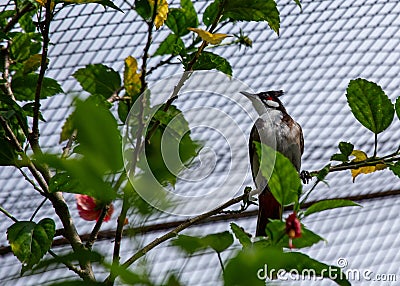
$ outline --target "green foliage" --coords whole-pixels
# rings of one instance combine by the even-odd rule
[[[12,43],[10,47],[10,57],[17,62],[22,62],[28,59],[32,54],[38,54],[41,48],[40,37],[35,33],[24,33],[15,33],[12,39]]]
[[[298,173],[288,158],[266,145],[256,142],[256,149],[258,156],[260,158],[260,169],[264,177],[268,179],[269,188],[276,199],[281,205],[289,205],[298,201],[298,192],[302,185]]]
[[[289,248],[289,238],[286,232],[286,222],[279,220],[272,220],[267,226],[267,232],[269,239],[268,243],[273,246],[280,247],[284,247]],[[309,247],[319,242],[324,240],[324,239],[310,230],[306,228],[302,223],[301,226],[301,237],[293,239],[293,244],[296,249],[304,248]]]
[[[30,100],[34,100],[35,98],[36,91],[39,75],[35,73],[29,73],[31,74],[24,75],[14,76],[11,83],[11,87],[13,91],[14,95],[17,100],[25,101]],[[43,80],[40,97],[42,99],[47,98],[60,93],[64,93],[60,85],[56,80],[49,78],[45,77]]]
[[[46,218],[37,223],[30,221],[20,221],[13,224],[7,231],[7,238],[11,246],[11,248],[14,254],[23,264],[24,268],[29,269],[34,265],[38,263],[43,256],[47,253],[51,246],[55,232],[55,225],[54,221],[48,218]]]
[[[311,275],[324,277],[333,280],[339,285],[350,285],[349,281],[344,276],[339,267],[328,265],[317,261],[304,254],[296,252],[283,252],[281,248],[272,247],[254,246],[256,247],[244,249],[238,252],[236,256],[229,261],[224,272],[224,285],[241,285],[245,286],[250,285],[255,286],[259,285],[264,286],[267,278],[277,277],[278,271],[284,271],[292,273],[296,271],[301,274],[301,271],[312,269],[315,271],[305,272]],[[246,273],[249,275],[242,275]],[[336,274],[334,277],[332,273]]]
[[[349,157],[352,153],[354,149],[354,145],[350,143],[346,142],[340,142],[338,147],[341,152],[342,153],[335,154],[331,156],[331,161],[338,161],[345,162],[349,161]]]
[[[400,119],[400,98],[399,96],[396,100],[395,104],[395,108],[396,112],[398,118]]]
[[[86,4],[95,3],[103,5],[105,7],[109,7],[118,11],[123,12],[122,10],[113,3],[113,1],[109,0],[61,0],[60,3],[71,4]]]
[[[277,8],[276,2],[273,0],[266,0],[262,1],[256,0],[245,1],[237,0],[216,0],[207,7],[203,15],[203,22],[208,26],[210,26],[217,16],[221,5],[223,5],[222,21],[228,18],[233,21],[266,21],[272,30],[279,34],[280,22],[279,12]]]
[[[244,248],[251,246],[252,244],[250,236],[240,227],[236,224],[234,223],[230,223],[231,229],[235,236],[243,247]]]
[[[224,232],[211,234],[202,237],[198,237],[185,235],[180,235],[175,239],[173,240],[171,244],[178,247],[185,252],[190,255],[192,255],[197,252],[205,249],[209,247],[218,253],[222,252],[228,248],[233,244],[233,237],[231,233],[227,231]]]
[[[350,107],[353,114],[360,123],[374,133],[378,134],[385,130],[392,122],[394,115],[394,109],[393,105],[388,97],[384,92],[380,86],[375,83],[360,78],[355,80],[351,80],[348,86],[346,95]]]
[[[352,201],[344,199],[328,199],[330,200],[326,200],[320,201],[315,203],[311,206],[305,211],[304,216],[308,216],[308,215],[326,210],[343,207],[356,206],[360,206],[360,205]]]
[[[178,55],[181,51],[185,49],[184,43],[183,42],[181,38],[175,34],[170,33],[167,37],[159,46],[154,54],[154,56],[161,55]]]
[[[400,161],[398,161],[393,164],[394,165],[389,166],[389,168],[394,174],[400,178]]]
[[[152,15],[152,8],[148,0],[135,0],[135,10],[144,20],[148,21],[151,19]]]
[[[224,58],[220,56],[210,52],[202,52],[200,56],[191,69],[196,70],[210,70],[215,69],[220,71],[230,76],[232,75],[232,68],[229,62]],[[187,69],[187,67],[188,63],[192,60],[195,55],[195,53],[191,54],[189,54],[185,60],[184,58],[184,64]]]
[[[161,185],[165,186],[169,184],[175,186],[177,174],[198,154],[200,146],[199,142],[193,141],[190,136],[190,129],[188,123],[179,109],[174,106],[170,106],[168,111],[164,111],[162,107],[156,105],[157,111],[154,116],[153,122],[148,129],[151,130],[156,121],[161,122],[149,141],[148,139],[145,145],[145,156],[141,157],[138,165],[144,170],[147,163],[150,168],[153,175]]]
[[[180,2],[182,8],[172,8],[169,10],[167,19],[165,23],[174,33],[176,35],[180,37],[187,35],[190,31],[187,29],[190,27],[195,28],[199,25],[197,13],[194,8],[192,1],[188,0],[181,0]]]
[[[42,156],[37,156],[37,159],[62,172],[51,181],[51,190],[56,191],[60,190],[75,193],[86,194],[104,202],[108,202],[114,199],[116,195],[109,182],[105,181],[104,176],[110,173],[119,171],[123,167],[122,158],[122,153],[121,138],[116,121],[108,108],[90,98],[84,102],[78,101],[76,107],[71,119],[73,129],[77,129],[79,146],[75,148],[75,151],[83,155],[80,159],[62,159],[54,155],[45,154]]]
[[[102,64],[91,64],[83,68],[77,70],[73,75],[78,81],[81,85],[83,89],[93,95],[99,95],[106,99],[107,99],[113,95],[113,93],[121,87],[121,79],[119,74],[111,68],[106,66]]]

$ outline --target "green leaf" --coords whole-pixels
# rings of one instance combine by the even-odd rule
[[[202,239],[203,238],[185,235],[179,235],[176,239],[172,240],[171,244],[178,247],[185,252],[190,255],[194,254],[194,253],[204,249],[208,247],[205,245]]]
[[[340,142],[338,147],[342,154],[344,154],[346,156],[350,156],[354,148],[354,145],[350,143],[346,142]]]
[[[189,33],[190,32],[187,28],[189,27],[186,20],[186,16],[184,11],[182,9],[178,8],[171,8],[168,13],[168,16],[166,21],[165,22],[166,26],[170,28],[174,33],[175,34],[179,36],[183,36]]]
[[[106,7],[109,7],[118,11],[123,12],[120,8],[115,5],[112,1],[108,0],[62,0],[61,3],[72,4],[88,4],[95,3],[100,4]]]
[[[138,165],[144,171],[148,165],[153,175],[161,185],[165,186],[169,184],[175,185],[176,181],[176,176],[186,165],[190,163],[195,156],[197,156],[200,144],[192,140],[190,136],[190,129],[188,123],[179,109],[172,105],[166,113],[162,107],[156,106],[158,109],[154,117],[153,121],[159,121],[160,123],[150,140],[147,140],[145,144],[145,156],[140,157]],[[148,130],[152,130],[152,125],[150,125]]]
[[[294,0],[295,2],[299,7],[301,11],[303,11],[302,6],[300,0]]]
[[[376,134],[378,134],[386,129],[392,122],[394,115],[394,107],[390,100],[378,84],[360,78],[355,80],[351,80],[347,89],[347,100],[353,114],[361,124]]]
[[[28,102],[22,106],[23,111],[25,112],[26,116],[33,117],[34,117],[34,102]],[[39,110],[39,120],[46,122],[46,121],[43,116],[41,112]]]
[[[168,278],[167,283],[166,282],[165,286],[183,286],[179,280],[173,272]]]
[[[64,141],[69,140],[70,136],[71,137],[74,130],[73,121],[74,114],[72,112],[67,118],[62,127],[62,129],[60,135],[59,143],[61,143]]]
[[[0,132],[0,147],[1,145],[0,152],[0,166],[13,166],[16,164],[18,157],[18,153],[15,148],[14,146],[3,132]],[[4,131],[1,128],[0,126],[0,131]]]
[[[161,55],[178,55],[185,47],[183,42],[180,37],[174,34],[171,34],[167,36],[167,37],[159,46],[154,54],[154,56]]]
[[[187,27],[191,27],[194,28],[198,27],[199,24],[198,17],[197,13],[191,0],[181,0],[180,2],[181,6],[186,18],[186,23]]]
[[[32,55],[24,62],[23,73],[26,74],[36,71],[40,66],[41,64],[42,55],[40,54],[36,54]],[[47,58],[47,62],[48,64],[48,60]]]
[[[48,218],[46,218],[41,220],[38,224],[30,221],[20,221],[13,224],[7,231],[7,238],[11,246],[11,248],[15,256],[23,263],[26,268],[30,268],[39,262],[41,258],[45,255],[50,248],[55,234],[55,225],[54,221]]]
[[[227,231],[224,232],[211,234],[210,234],[202,238],[203,242],[214,250],[218,253],[222,252],[228,248],[233,244],[233,237],[231,233]]]
[[[33,33],[16,33],[16,34],[12,39],[12,43],[10,46],[10,54],[11,58],[17,62],[22,62],[29,58],[32,54],[36,54],[40,52],[41,44],[36,40],[37,34]]]
[[[307,216],[311,214],[331,209],[343,207],[356,206],[360,206],[360,205],[352,201],[344,199],[328,199],[330,200],[325,200],[317,202],[312,205],[308,208],[304,214],[304,216]]]
[[[331,164],[327,164],[325,167],[320,170],[316,176],[319,181],[323,181],[327,175],[328,175],[330,170]]]
[[[110,265],[106,264],[106,267],[110,269],[112,273],[120,277],[121,280],[126,283],[123,285],[153,285],[150,281],[148,277],[142,274],[138,274],[132,271],[121,265],[115,264]]]
[[[268,179],[268,184],[271,191],[277,201],[282,205],[288,205],[298,201],[298,192],[302,186],[298,173],[288,158],[266,145],[256,142],[255,142],[257,154],[261,161],[260,166],[261,171],[264,177]]]
[[[396,112],[398,118],[400,119],[400,98],[399,96],[396,100],[395,104],[395,108]]]
[[[50,179],[49,186],[49,190],[51,193],[58,192],[76,193],[80,193],[83,191],[79,191],[80,185],[78,180],[77,180],[72,176],[66,172],[61,172],[56,174]]]
[[[38,10],[34,9],[33,10],[25,14],[20,18],[18,22],[23,30],[28,33],[31,32],[35,32],[36,28],[36,26],[33,22],[33,17],[37,11]]]
[[[333,161],[347,162],[349,160],[348,156],[345,155],[340,153],[341,154],[335,154],[331,156],[330,160]]]
[[[220,56],[210,52],[205,52],[203,51],[200,56],[196,62],[193,66],[192,70],[210,70],[215,69],[220,71],[230,76],[232,75],[232,68],[229,62],[224,58]],[[195,55],[194,53],[189,55],[184,63],[186,68],[188,66],[187,65]]]
[[[34,100],[35,98],[37,84],[39,75],[34,73],[31,73],[26,75],[13,77],[11,84],[11,87],[14,93],[15,99],[22,101]],[[61,87],[59,83],[54,79],[45,77],[43,80],[42,85],[40,97],[42,99],[44,99],[55,95],[64,92]]]
[[[276,3],[274,0],[262,0],[264,1],[256,0],[243,1],[241,0],[226,0],[225,2],[223,15],[233,20],[238,21],[266,21],[272,30],[276,32],[279,36],[280,18]]]
[[[91,64],[83,68],[77,70],[73,75],[78,81],[81,85],[83,89],[93,95],[101,95],[105,99],[107,99],[113,95],[113,93],[121,87],[121,79],[119,74],[113,69],[102,64]]]
[[[76,109],[73,114],[73,125],[77,130],[77,138],[82,154],[102,172],[115,172],[120,170],[123,166],[122,159],[122,152],[121,137],[116,120],[110,111],[107,109],[90,101],[80,102],[78,101],[76,105]]]
[[[73,280],[69,281],[57,282],[50,284],[50,286],[104,286],[104,283],[100,282],[87,281],[79,280]]]
[[[249,236],[241,227],[234,223],[231,223],[230,225],[233,232],[235,236],[239,241],[243,247],[243,248],[250,247],[252,244],[251,239]]]
[[[129,109],[128,105],[124,100],[123,102],[122,100],[118,102],[118,109],[117,111],[119,119],[120,119],[124,124],[129,113]]]
[[[152,8],[148,0],[135,0],[135,11],[145,20],[150,20],[152,15]]]
[[[304,275],[310,275],[321,276],[333,280],[339,285],[346,286],[351,285],[339,267],[327,265],[309,257],[304,254],[296,252],[283,252],[282,249],[274,247],[267,247],[255,246],[257,247],[243,249],[234,257],[228,262],[224,272],[224,285],[229,286],[233,285],[238,286],[264,286],[266,279],[270,276],[276,277],[278,271],[285,271],[291,273],[296,270],[301,274],[303,270]],[[249,273],[252,275],[243,275],[243,273]],[[314,268],[314,272],[309,270]],[[335,276],[331,275],[333,273],[337,274]]]
[[[216,0],[208,6],[203,14],[203,20],[204,24],[208,27],[211,26],[217,16],[219,8],[219,6],[221,2],[221,0]]]
[[[396,175],[400,178],[400,161],[398,161],[393,165],[389,166],[389,169]]]

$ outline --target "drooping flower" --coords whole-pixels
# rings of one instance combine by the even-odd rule
[[[105,205],[105,204],[98,201],[92,197],[91,197],[87,195],[76,194],[75,197],[77,201],[77,207],[80,217],[84,219],[84,220],[91,221],[98,220],[101,214],[102,210]],[[113,204],[110,204],[106,214],[103,221],[105,222],[109,221],[114,210]]]
[[[294,246],[292,243],[292,239],[301,237],[301,225],[300,221],[297,216],[296,212],[291,213],[286,220],[286,234],[288,235],[289,239],[289,248],[293,248]]]

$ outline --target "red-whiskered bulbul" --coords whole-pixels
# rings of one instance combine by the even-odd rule
[[[258,195],[259,205],[256,236],[266,236],[266,227],[270,219],[281,219],[282,215],[282,207],[274,197],[270,191],[268,185],[268,181],[263,177],[259,168],[260,162],[255,147],[254,142],[260,142],[269,146],[278,151],[288,158],[299,172],[301,165],[301,158],[304,147],[303,133],[300,125],[289,116],[285,108],[279,98],[283,93],[283,91],[268,91],[256,94],[252,94],[247,92],[240,92],[250,99],[259,116],[252,128],[249,140],[249,154],[253,178]]]

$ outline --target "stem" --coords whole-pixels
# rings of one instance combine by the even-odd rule
[[[32,4],[28,2],[28,4],[21,9],[16,11],[17,12],[11,20],[7,24],[4,28],[2,32],[7,33],[12,30],[22,16],[31,11],[35,8]]]
[[[48,46],[50,41],[49,34],[50,28],[50,24],[52,19],[51,2],[53,1],[47,1],[46,4],[45,14],[45,18],[44,22],[40,24],[40,29],[42,34],[43,40],[42,53],[40,69],[36,88],[34,104],[33,111],[33,115],[32,132],[28,139],[34,153],[42,153],[39,145],[39,135],[40,137],[39,127],[40,103],[42,86],[44,78],[48,65],[47,66]]]
[[[34,218],[40,209],[44,204],[47,200],[47,198],[43,198],[45,199],[41,202],[32,215],[30,219],[30,221],[33,221]]]
[[[207,218],[217,214],[221,213],[221,211],[228,207],[238,203],[244,200],[249,194],[246,193],[242,195],[231,199],[225,203],[213,210],[187,220],[167,233],[157,238],[138,251],[121,265],[126,268],[128,267],[148,252],[155,247],[168,240],[176,236],[180,232],[196,223],[197,223]],[[111,275],[104,281],[107,282],[111,279],[115,279],[117,277],[111,277]]]
[[[378,134],[376,133],[375,132],[374,143],[374,152],[373,157],[376,157],[377,153],[378,138]]]
[[[107,205],[103,207],[99,217],[91,233],[90,234],[89,238],[86,243],[85,247],[89,250],[91,250],[93,245],[97,238],[98,232],[99,234],[100,229],[110,207],[110,204],[107,204]]]
[[[225,271],[224,265],[221,257],[220,252],[216,252],[218,257],[219,262],[222,269],[223,274]]]
[[[2,207],[0,205],[0,212],[1,212],[7,216],[9,218],[15,222],[15,223],[19,221],[11,214]]]

